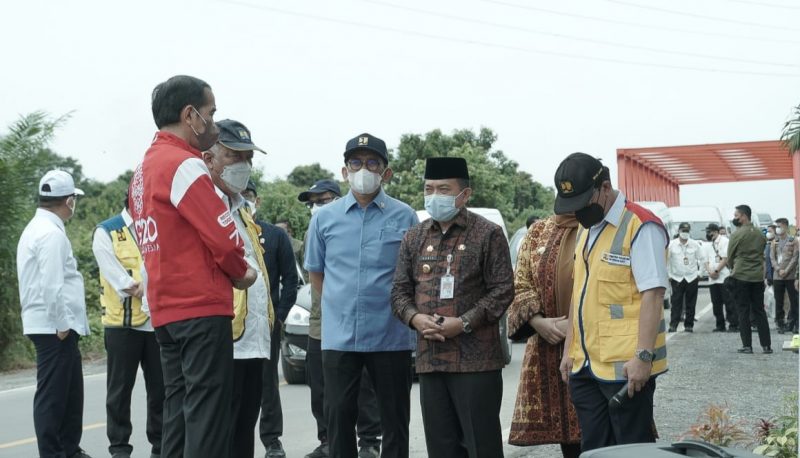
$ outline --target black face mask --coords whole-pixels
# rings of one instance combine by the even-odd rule
[[[735,218],[732,220],[732,224],[736,227],[740,227],[742,224],[741,220],[739,218]]]
[[[603,220],[605,213],[603,206],[597,203],[593,203],[588,206],[576,211],[575,216],[577,220],[584,228],[588,229]]]
[[[713,241],[714,237],[713,233],[708,232],[707,231],[706,236],[707,241]]]

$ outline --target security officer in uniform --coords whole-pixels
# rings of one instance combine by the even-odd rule
[[[665,325],[662,312],[663,297],[667,284],[666,251],[668,236],[665,228],[653,213],[627,200],[622,193],[612,188],[608,170],[598,159],[582,153],[574,153],[561,162],[555,176],[556,195],[555,214],[574,213],[580,225],[575,255],[574,282],[570,320],[561,366],[562,378],[569,382],[571,398],[577,412],[582,432],[582,450],[586,451],[616,444],[654,442],[653,403],[656,376],[667,371]],[[609,399],[626,388],[627,394],[618,408],[609,408]]]
[[[142,273],[142,258],[134,234],[133,221],[128,211],[128,196],[126,192],[124,210],[119,214],[98,224],[93,237],[92,249],[99,267],[101,292],[100,301],[103,311],[102,323],[105,329],[104,341],[107,354],[107,387],[106,404],[109,451],[113,458],[130,458],[133,448],[129,441],[132,430],[130,415],[131,394],[135,383],[138,367],[142,367],[147,395],[147,415],[146,432],[153,458],[160,456],[162,432],[162,414],[164,398],[164,390],[159,348],[149,316],[142,302],[146,301]]]

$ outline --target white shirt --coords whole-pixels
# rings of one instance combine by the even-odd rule
[[[98,227],[93,236],[92,249],[99,268],[100,273],[114,289],[121,301],[130,296],[122,290],[132,287],[135,283],[134,279],[121,264],[115,254],[112,241],[108,233],[102,227]],[[127,210],[123,210],[120,214],[134,239],[136,237],[131,216]],[[137,327],[131,327],[131,329],[152,332],[154,327],[149,319],[144,323]],[[149,311],[145,307],[141,307],[144,312],[149,315]],[[142,297],[142,304],[146,304],[146,299]]]
[[[632,242],[631,251],[631,268],[638,290],[642,292],[655,288],[666,288],[668,284],[666,263],[664,257],[664,249],[667,244],[667,236],[665,231],[656,223],[644,223],[639,229]],[[608,224],[617,227],[620,223],[625,208],[626,198],[622,192],[618,192],[616,200],[601,222],[591,227],[589,231],[589,246],[592,247],[597,237]]]
[[[705,257],[706,268],[709,274],[718,266],[722,259],[726,259],[727,257],[728,245],[729,241],[727,237],[720,235],[713,242],[703,244],[703,246]],[[729,275],[730,271],[726,264],[720,271],[717,279],[713,279],[709,276],[708,280],[710,284],[722,284]]]
[[[271,331],[270,333],[268,305],[270,296],[269,288],[256,258],[257,252],[254,248],[245,228],[245,225],[238,210],[245,204],[245,199],[239,195],[231,198],[226,195],[216,188],[218,194],[228,207],[233,217],[234,221],[244,245],[246,263],[258,273],[258,277],[255,282],[247,291],[248,311],[244,322],[245,330],[240,339],[234,343],[234,359],[270,358]]]
[[[63,221],[55,213],[39,208],[22,233],[17,248],[17,269],[24,334],[54,334],[72,329],[81,335],[89,335],[89,327],[86,311],[84,283],[73,254],[71,244],[66,234]]]
[[[668,252],[669,275],[671,279],[680,282],[684,280],[688,282],[692,282],[698,278],[700,265],[704,262],[705,256],[701,247],[697,241],[689,239],[683,244],[681,239],[677,238],[672,240],[669,245]]]

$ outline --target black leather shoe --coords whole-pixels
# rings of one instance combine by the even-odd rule
[[[753,351],[752,347],[743,347],[737,350],[738,353],[747,354],[752,354],[753,352]]]
[[[685,327],[684,330],[684,332],[693,333],[693,327]]]
[[[739,333],[739,328],[734,326],[730,326],[727,332],[732,333]]]
[[[676,332],[676,327],[674,327],[670,326],[668,330],[669,333],[672,333]]]
[[[762,347],[762,352],[765,354],[772,354],[773,352],[773,351],[770,346],[765,346],[767,347]]]
[[[711,332],[715,333],[722,332],[726,332],[726,330],[723,326],[722,328],[716,328]]]

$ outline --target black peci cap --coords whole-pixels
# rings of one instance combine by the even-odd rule
[[[599,160],[587,154],[581,153],[573,153],[563,160],[556,171],[554,180],[557,193],[554,208],[555,214],[563,214],[572,213],[586,206],[593,194],[597,180],[603,172],[603,165]]]
[[[691,227],[689,223],[687,222],[681,222],[679,225],[678,230],[680,231],[687,230],[685,231],[690,231],[691,229]]]
[[[433,157],[426,160],[426,166],[424,175],[424,179],[432,180],[453,179],[469,179],[469,175],[467,163],[465,159],[460,157]]]

